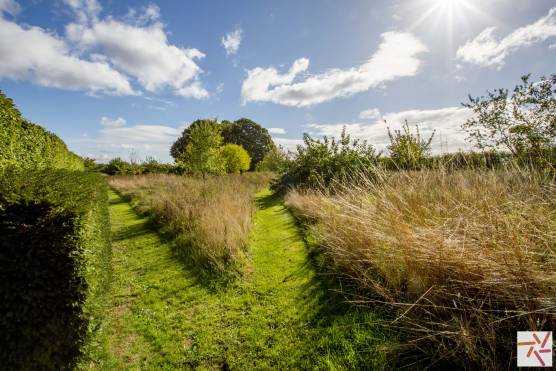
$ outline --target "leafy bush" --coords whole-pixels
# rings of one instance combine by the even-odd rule
[[[425,165],[425,161],[430,155],[430,149],[432,140],[434,136],[434,131],[426,141],[421,136],[417,125],[415,134],[410,131],[408,123],[406,121],[401,130],[396,130],[392,133],[388,127],[388,134],[390,141],[390,143],[387,148],[392,162],[395,167],[399,169],[417,169]]]
[[[0,92],[0,134],[0,168],[10,166],[14,166],[24,168],[62,168],[76,170],[84,170],[83,162],[80,157],[69,151],[63,141],[55,135],[45,130],[41,127],[23,119],[20,113],[14,105],[13,101]]]
[[[268,153],[264,156],[263,160],[259,162],[256,166],[256,171],[268,171],[280,174],[284,173],[288,167],[291,160],[285,150],[281,146],[279,147],[274,146],[274,147],[270,149]]]
[[[77,363],[80,354],[92,355],[103,347],[95,341],[95,334],[102,329],[101,321],[106,305],[111,273],[111,256],[106,184],[98,173],[46,169],[42,170],[14,169],[0,169],[0,362],[5,369],[70,369]]]
[[[220,157],[224,165],[224,171],[227,173],[238,173],[246,171],[250,168],[251,159],[249,155],[245,149],[239,145],[233,144],[226,144],[220,148]]]
[[[372,172],[377,160],[374,148],[363,141],[351,140],[343,128],[340,139],[325,137],[321,140],[311,138],[308,134],[304,134],[304,146],[298,146],[295,158],[287,164],[286,171],[275,185],[276,189],[285,189],[292,186],[309,187],[315,188],[326,187],[334,183],[341,183],[352,179],[355,174]]]
[[[110,175],[135,175],[157,173],[167,174],[170,173],[181,173],[180,169],[177,165],[161,163],[152,158],[148,158],[142,163],[127,162],[119,157],[113,159],[107,164],[99,166],[101,172]]]

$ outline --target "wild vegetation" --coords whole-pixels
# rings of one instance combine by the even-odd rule
[[[479,151],[432,155],[432,137],[422,137],[418,125],[388,131],[390,144],[383,153],[343,131],[339,138],[314,138],[304,134],[304,143],[291,153],[275,146],[265,128],[246,118],[235,121],[197,120],[186,129],[169,150],[176,164],[163,164],[150,157],[142,163],[115,158],[103,166],[72,154],[58,137],[23,119],[11,100],[0,94],[0,158],[0,361],[8,368],[34,369],[95,368],[322,368],[333,369],[415,367],[503,369],[514,356],[516,330],[550,330],[556,326],[556,79],[555,75],[533,83],[527,77],[511,92],[502,88],[464,104],[476,115],[462,125]],[[118,194],[110,194],[116,259],[112,263],[108,221],[107,182]]]
[[[317,166],[306,166],[305,171],[314,173],[297,180],[297,187],[286,195],[287,205],[294,211],[330,262],[336,275],[351,281],[351,286],[345,286],[345,293],[354,303],[370,307],[385,306],[395,310],[388,326],[399,329],[422,366],[503,369],[515,353],[515,333],[518,329],[551,330],[556,324],[555,268],[556,264],[556,190],[554,167],[556,108],[554,76],[539,83],[519,85],[510,96],[504,89],[486,98],[470,99],[470,106],[478,115],[463,125],[480,148],[491,148],[490,152],[431,157],[429,150],[430,140],[424,140],[404,126],[403,130],[390,135],[389,158],[377,159],[371,155],[364,157],[375,162],[351,174],[351,178],[329,174],[329,166],[323,171]],[[293,161],[293,168],[343,154],[324,141],[310,162],[304,159],[305,149]],[[510,153],[492,152],[499,149],[502,144]],[[320,181],[307,183],[311,176]],[[489,137],[494,143],[484,143]]]
[[[396,310],[397,314],[391,325],[410,335],[411,344],[429,355],[426,365],[445,359],[458,362],[460,366],[494,369],[511,357],[516,329],[547,330],[556,326],[556,236],[554,225],[556,218],[556,188],[552,180],[539,174],[517,169],[504,171],[486,170],[400,172],[382,175],[380,180],[364,178],[357,182],[358,186],[339,186],[333,196],[322,191],[293,191],[287,195],[287,204],[310,226],[310,230],[341,275],[348,277],[369,294],[363,301],[369,305],[386,304]]]
[[[121,194],[131,200],[139,212],[150,213],[159,224],[175,235],[175,242],[178,249],[184,256],[210,271],[228,275],[237,274],[245,262],[247,249],[247,241],[255,209],[254,198],[256,193],[269,182],[269,173],[249,173],[249,174],[214,177],[204,179],[171,175],[116,176],[109,179],[109,184]]]

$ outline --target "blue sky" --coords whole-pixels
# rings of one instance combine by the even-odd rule
[[[387,143],[386,126],[397,128],[406,120],[411,124],[419,124],[424,135],[436,129],[435,152],[469,148],[459,127],[472,114],[460,105],[468,95],[483,95],[487,89],[513,86],[525,72],[536,78],[556,72],[556,2],[545,0],[479,0],[329,1],[116,1],[82,0],[28,1],[0,0],[0,89],[14,99],[25,117],[58,134],[74,152],[104,161],[117,156],[140,159],[150,156],[169,162],[168,148],[184,127],[197,118],[237,119],[246,116],[270,129],[276,142],[292,149],[300,141],[303,131],[318,135],[337,135],[344,124],[353,136],[364,138],[380,149]]]

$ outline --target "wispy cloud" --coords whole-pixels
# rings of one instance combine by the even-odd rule
[[[229,55],[236,54],[239,49],[242,40],[242,36],[243,32],[242,29],[236,29],[222,37],[221,42],[226,51],[226,54]]]
[[[494,34],[496,27],[490,27],[485,29],[476,37],[459,48],[457,52],[457,58],[465,62],[485,66],[494,66],[499,68],[503,66],[507,57],[521,48],[529,46],[533,44],[542,42],[548,39],[556,36],[556,7],[549,10],[548,14],[531,24],[518,28],[505,37],[499,40]]]
[[[298,82],[294,82],[295,78],[301,73],[306,71],[309,65],[309,60],[305,58],[297,59],[287,73],[281,75],[274,67],[264,68],[259,67],[247,71],[247,76],[242,85],[242,100],[244,104],[251,101],[270,102],[290,106],[302,107],[322,103],[338,97],[344,97],[368,90],[384,83],[398,78],[415,75],[418,71],[421,64],[418,55],[427,51],[427,47],[412,34],[401,32],[387,32],[382,34],[382,41],[377,50],[367,62],[360,66],[344,70],[340,69],[332,69],[321,74],[309,76]]]

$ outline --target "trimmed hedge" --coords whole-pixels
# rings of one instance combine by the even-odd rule
[[[90,355],[102,350],[102,345],[95,342],[95,334],[102,330],[102,317],[107,304],[109,286],[111,279],[111,250],[110,245],[107,185],[100,174],[65,170],[34,170],[9,168],[0,170],[0,364],[3,369],[41,369],[72,369],[80,360],[82,354]]]
[[[39,126],[32,123],[22,118],[21,114],[17,109],[11,99],[6,97],[0,90],[0,168],[11,166],[26,168],[61,168],[75,170],[84,170],[83,162],[80,157],[69,151],[64,142],[58,137]]]

